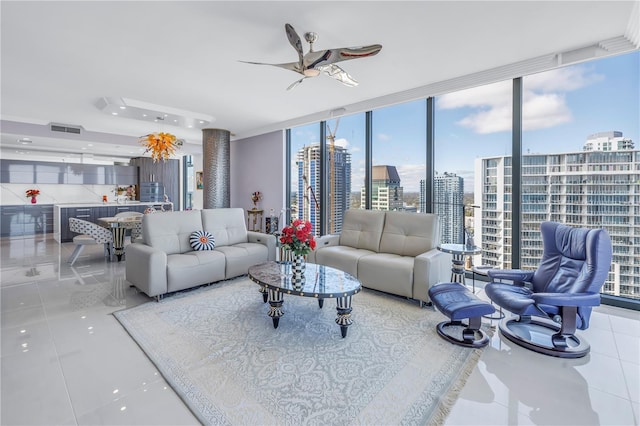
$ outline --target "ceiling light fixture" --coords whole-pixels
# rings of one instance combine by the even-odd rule
[[[181,147],[184,143],[184,139],[178,139],[173,135],[169,133],[160,132],[158,133],[151,133],[140,138],[140,143],[146,148],[145,153],[149,152],[154,160],[154,162],[159,160],[166,161],[174,154],[177,148]]]
[[[213,116],[155,104],[128,98],[110,97],[102,97],[96,103],[96,107],[107,114],[117,115],[121,117],[151,122],[157,122],[157,118],[162,117],[169,124],[186,128],[191,125],[192,127],[203,128],[216,120]]]

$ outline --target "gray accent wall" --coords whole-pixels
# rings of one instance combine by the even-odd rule
[[[258,204],[259,208],[264,210],[264,216],[268,217],[270,209],[274,209],[276,216],[285,208],[285,172],[286,168],[285,159],[285,131],[276,131],[265,134],[243,139],[235,140],[231,143],[231,206],[242,208],[246,210],[252,208],[251,194],[256,191],[260,191],[263,195],[263,199]],[[282,217],[278,227],[282,229]]]

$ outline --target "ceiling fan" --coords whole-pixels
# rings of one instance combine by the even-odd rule
[[[290,85],[287,90],[293,89],[306,78],[315,77],[323,73],[351,87],[357,86],[358,82],[354,79],[345,71],[334,63],[338,62],[377,55],[383,47],[379,44],[357,47],[349,47],[330,49],[318,51],[313,51],[313,43],[317,41],[318,35],[313,32],[308,32],[304,34],[305,39],[309,44],[309,51],[304,55],[301,40],[293,26],[287,23],[285,27],[287,38],[298,54],[298,62],[276,64],[242,61],[246,63],[262,65],[271,65],[290,70],[301,74],[303,77]]]

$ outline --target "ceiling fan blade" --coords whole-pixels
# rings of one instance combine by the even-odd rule
[[[249,61],[239,61],[239,62],[251,64],[262,65],[268,65],[282,68],[296,72],[302,74],[302,69],[300,68],[300,64],[296,62],[286,63],[275,64],[271,63],[265,63]]]
[[[286,90],[291,90],[298,86],[303,80],[307,78],[306,76],[296,81],[289,86],[288,86]]]
[[[350,87],[354,87],[358,85],[358,82],[352,77],[348,73],[338,66],[334,64],[327,65],[322,65],[315,68],[323,72],[327,75],[337,80]]]
[[[299,36],[293,27],[293,26],[287,23],[285,26],[285,31],[288,39],[290,43],[294,48],[298,54],[300,67],[302,68],[303,58],[303,50],[301,40]]]
[[[368,45],[370,46],[337,48],[314,52],[309,52],[304,56],[303,61],[304,69],[317,67],[320,65],[327,65],[342,61],[367,57],[376,55],[381,51],[382,47],[380,44]]]

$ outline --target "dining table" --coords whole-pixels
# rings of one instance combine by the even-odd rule
[[[133,229],[141,223],[142,216],[127,216],[123,217],[103,217],[97,219],[98,224],[108,229],[112,232],[113,239],[114,253],[118,261],[121,261],[124,251],[126,231],[129,229]]]

